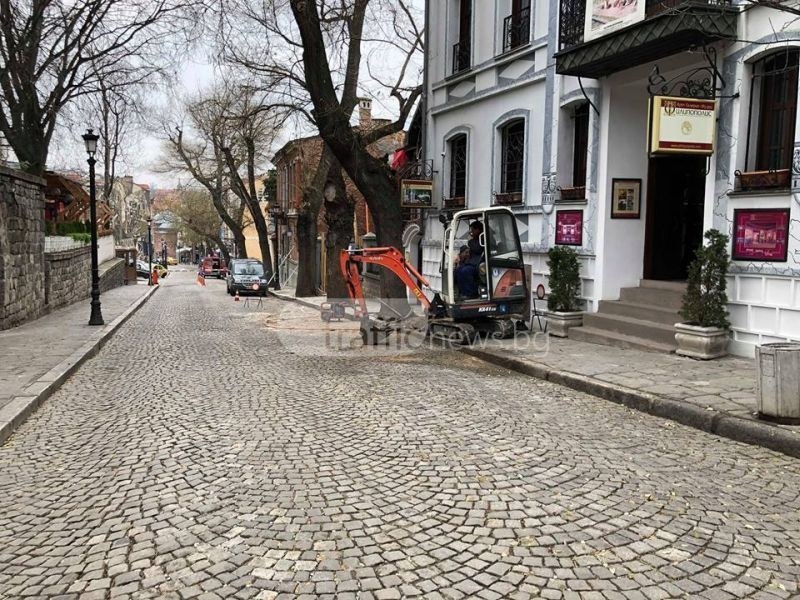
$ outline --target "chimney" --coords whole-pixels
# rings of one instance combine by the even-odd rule
[[[368,98],[361,98],[359,101],[359,127],[362,129],[369,129],[372,124],[372,116],[371,114],[372,100]]]

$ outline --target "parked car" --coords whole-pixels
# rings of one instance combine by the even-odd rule
[[[168,257],[167,260],[167,264],[170,265],[177,265],[178,263],[177,259],[173,257]]]
[[[146,279],[149,277],[150,271],[148,261],[137,260],[136,264],[137,276]],[[168,269],[162,265],[154,261],[152,264],[153,269],[157,271],[159,278],[167,277]]]
[[[230,269],[227,274],[226,279],[226,285],[228,294],[233,295],[237,292],[241,294],[249,293],[264,296],[266,295],[268,281],[264,273],[263,265],[260,261],[253,259],[236,259],[231,262]]]
[[[221,279],[227,275],[228,270],[224,259],[216,256],[208,256],[203,259],[201,266],[201,271],[205,277],[216,277]]]

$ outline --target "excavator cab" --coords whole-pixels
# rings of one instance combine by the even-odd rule
[[[510,209],[502,207],[458,211],[446,226],[443,253],[442,276],[442,298],[448,306],[448,313],[455,320],[514,318],[523,319],[528,297],[528,288],[515,216]]]

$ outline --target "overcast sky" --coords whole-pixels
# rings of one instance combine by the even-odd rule
[[[117,166],[117,176],[132,175],[137,183],[146,183],[158,188],[171,188],[188,180],[188,177],[161,174],[153,170],[161,153],[162,141],[155,135],[142,131],[137,139],[131,140],[134,149],[127,153],[127,159]],[[151,96],[155,110],[165,110],[176,98],[201,91],[214,83],[216,74],[211,60],[198,48],[179,68],[179,79],[173,90],[156,89]],[[91,123],[69,122],[63,118],[51,147],[48,163],[51,168],[58,170],[86,170],[85,154],[80,136],[88,127],[94,127]],[[373,116],[377,118],[396,118],[397,103],[393,98],[388,98],[384,90],[375,89],[373,96]],[[290,139],[311,133],[309,123],[298,123],[295,127],[289,128],[278,142],[278,147]],[[390,74],[399,70],[401,62],[398,57],[382,57],[378,64],[385,64],[385,73]],[[369,90],[372,86],[366,80],[369,76],[366,68],[362,68],[362,88]],[[412,0],[412,4],[421,12],[424,5],[424,0]]]

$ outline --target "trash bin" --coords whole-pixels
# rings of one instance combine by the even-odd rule
[[[756,347],[756,391],[758,416],[763,419],[786,424],[800,424],[800,343],[771,343]]]

